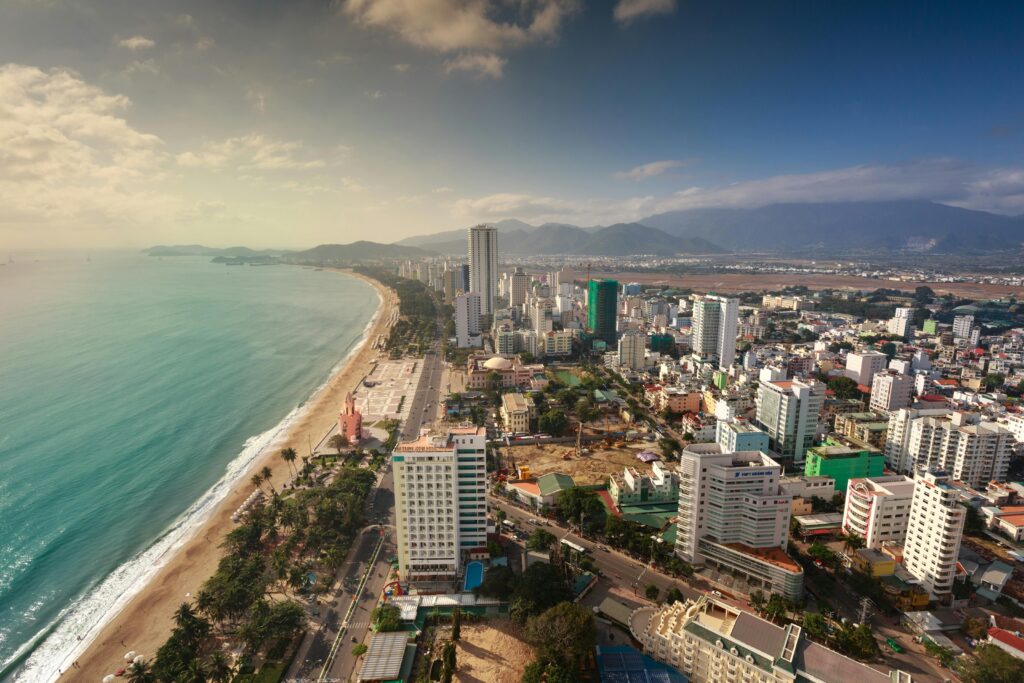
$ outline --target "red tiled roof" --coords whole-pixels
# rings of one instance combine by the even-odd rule
[[[989,637],[999,641],[1021,652],[1024,652],[1024,638],[1018,637],[1012,633],[996,627],[991,627],[988,631]]]
[[[536,496],[540,496],[540,488],[536,482],[522,481],[518,482],[510,483],[509,486],[519,489],[529,494]]]

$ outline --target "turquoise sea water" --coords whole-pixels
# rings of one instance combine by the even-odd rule
[[[380,301],[370,286],[352,277],[290,266],[228,267],[195,257],[158,258],[114,252],[85,255],[44,254],[0,267],[0,680],[51,680],[73,652],[87,641],[101,619],[147,577],[196,522],[230,487],[230,483],[359,342]]]

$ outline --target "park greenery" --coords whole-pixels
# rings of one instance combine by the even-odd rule
[[[527,668],[522,681],[578,681],[578,672],[596,643],[595,624],[589,610],[584,606],[569,602],[561,602],[537,615],[530,617],[525,626],[524,632],[525,640],[534,647],[537,657]]]
[[[399,318],[391,328],[385,347],[393,359],[406,355],[421,355],[428,349],[436,337],[439,312],[438,304],[433,294],[422,281],[399,277],[389,270],[381,268],[355,267],[354,271],[374,279],[395,291],[399,298]]]
[[[269,495],[265,502],[251,509],[238,527],[229,532],[222,543],[225,552],[214,574],[202,586],[191,602],[183,603],[175,613],[172,634],[159,649],[149,668],[135,677],[140,683],[203,680],[229,680],[218,676],[235,674],[220,652],[222,642],[235,642],[243,648],[240,673],[251,672],[261,660],[266,666],[281,659],[305,623],[305,610],[297,598],[321,587],[311,581],[315,569],[333,574],[342,561],[356,534],[362,529],[364,504],[375,477],[370,471],[353,467],[340,467],[329,484],[310,488],[277,489],[267,469],[258,473],[253,481]],[[307,474],[315,466],[307,460],[302,468]],[[281,455],[291,465],[294,457]]]

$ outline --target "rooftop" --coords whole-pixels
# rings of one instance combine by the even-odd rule
[[[756,548],[739,543],[724,544],[728,548],[756,557],[761,560],[794,573],[802,573],[802,567],[791,558],[785,551],[778,547],[760,548]]]
[[[377,633],[372,635],[368,649],[359,674],[359,681],[378,681],[395,680],[399,676],[409,640],[409,632],[399,632]]]

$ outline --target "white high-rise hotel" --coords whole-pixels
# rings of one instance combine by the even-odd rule
[[[468,233],[468,253],[470,265],[470,277],[469,290],[481,295],[481,315],[492,315],[494,311],[494,302],[497,291],[498,275],[498,248],[497,229],[492,226],[481,225],[469,228]]]
[[[738,322],[738,300],[714,295],[707,295],[698,298],[694,303],[692,321],[692,346],[694,354],[704,359],[713,357],[718,360],[720,368],[727,369],[733,364],[735,357]]]
[[[486,430],[480,426],[451,427],[443,434],[424,433],[415,441],[399,443],[392,455],[395,491],[398,556],[402,581],[423,587],[447,590],[462,573],[465,553],[473,548],[486,548],[487,538],[486,469]]]
[[[948,477],[941,473],[928,472],[916,479],[903,553],[903,566],[929,593],[932,597],[940,599],[951,594],[966,514],[966,508],[959,504],[959,491],[948,484]]]

